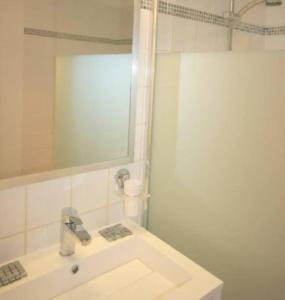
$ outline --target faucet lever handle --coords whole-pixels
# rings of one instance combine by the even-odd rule
[[[74,216],[70,216],[69,219],[69,223],[75,225],[81,225],[83,224],[82,220],[78,217]]]
[[[75,209],[71,207],[67,207],[62,210],[62,221],[64,224],[75,225],[73,226],[82,225],[83,223],[79,217],[78,213]]]

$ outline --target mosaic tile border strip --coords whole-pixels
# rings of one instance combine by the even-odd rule
[[[233,26],[234,26],[234,29],[241,31],[247,32],[249,33],[253,33],[261,35],[265,35],[266,32],[265,31],[266,28],[262,26],[257,25],[243,22],[235,22]],[[229,23],[227,20],[227,28]]]
[[[281,26],[273,27],[269,27],[265,28],[265,35],[285,35],[285,25]]]
[[[141,8],[144,9],[152,10],[153,6],[153,1],[151,0],[141,0]]]
[[[83,42],[96,43],[106,44],[117,45],[131,45],[132,43],[132,39],[115,39],[105,38],[93,36],[88,36],[70,33],[66,33],[53,31],[39,29],[31,28],[24,28],[24,34],[28,35],[39,36],[48,38],[52,38],[70,40]]]
[[[158,9],[159,13],[167,14],[173,16],[192,20],[196,21],[225,27],[229,27],[229,20],[225,17],[198,10],[193,9],[185,6],[179,5],[164,1],[159,1],[159,5]],[[233,27],[237,30],[262,35],[278,35],[285,34],[285,26],[271,27],[265,27],[257,25],[244,22],[235,22]],[[152,10],[152,0],[141,0],[141,8]]]

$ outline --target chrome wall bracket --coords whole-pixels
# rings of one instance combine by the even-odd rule
[[[129,179],[130,179],[130,174],[129,170],[125,169],[121,169],[116,173],[115,178],[118,188],[118,192],[120,192],[122,193],[124,189],[124,182]]]

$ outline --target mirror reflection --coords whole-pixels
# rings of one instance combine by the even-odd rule
[[[49,1],[23,0],[23,11],[12,10],[13,26],[1,32],[2,38],[8,40],[1,56],[0,72],[6,76],[1,83],[2,88],[0,102],[1,111],[0,136],[0,179],[53,170],[116,160],[128,157],[131,145],[130,124],[131,114],[132,44],[134,9],[132,0],[55,0]],[[10,49],[13,44],[13,50],[5,51],[5,48]]]
[[[62,168],[77,165],[87,164],[105,161],[127,156],[128,146],[128,134],[130,107],[130,89],[131,67],[132,57],[128,54],[106,54],[102,55],[83,55],[57,57],[56,64],[55,131],[55,139],[54,150],[56,166]]]

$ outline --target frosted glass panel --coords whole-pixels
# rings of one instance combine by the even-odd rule
[[[56,62],[56,93],[55,116],[55,158],[56,166],[61,168],[105,161],[108,161],[128,156],[130,101],[131,97],[130,92],[131,88],[131,63],[132,57],[128,54],[115,54],[113,55],[81,55],[57,57]]]
[[[285,51],[273,52],[183,54],[164,54],[158,55],[156,79],[151,193],[149,229],[225,281],[224,299],[238,300],[242,299],[283,300],[285,295],[284,276],[285,247],[285,184]]]

